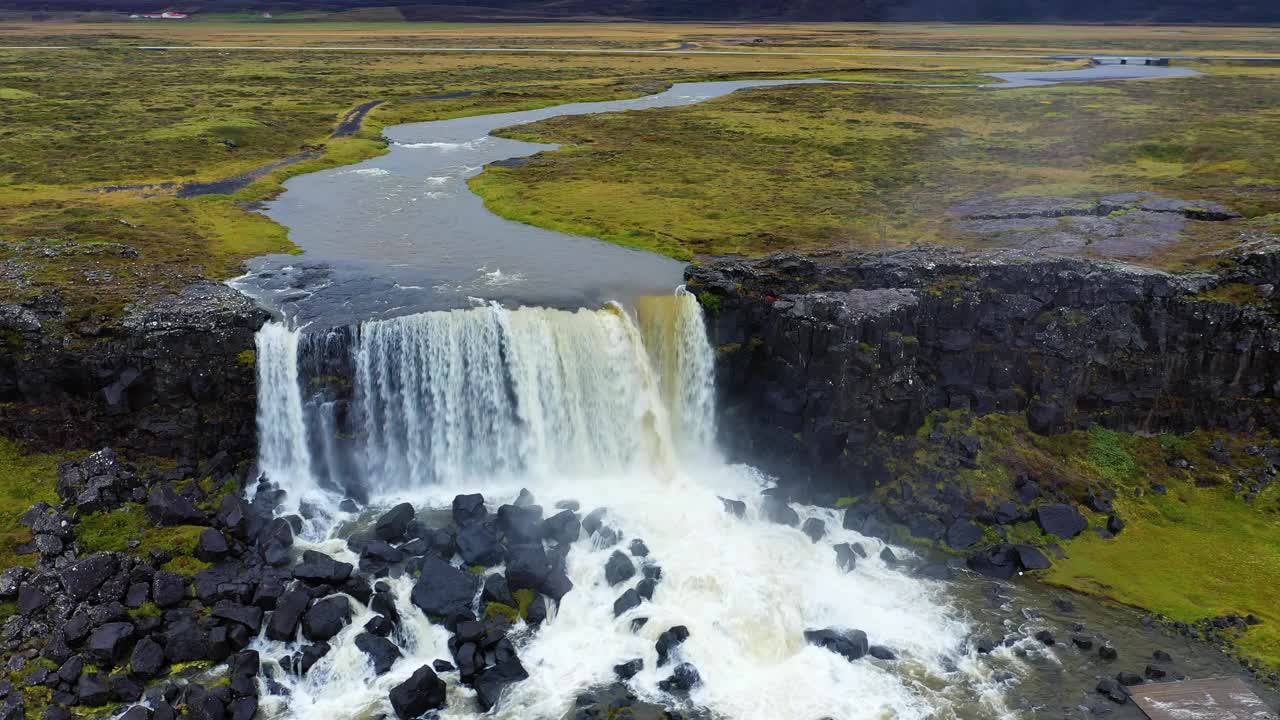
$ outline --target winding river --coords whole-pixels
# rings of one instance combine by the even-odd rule
[[[297,549],[320,551],[380,576],[382,606],[351,600],[352,622],[325,642],[254,640],[263,660],[263,714],[270,718],[353,720],[391,714],[388,693],[420,668],[461,655],[450,632],[419,610],[416,589],[438,581],[405,565],[382,566],[365,555],[371,523],[395,502],[409,502],[428,527],[446,526],[455,493],[482,492],[492,512],[527,488],[546,510],[607,508],[603,527],[546,543],[572,590],[550,606],[540,629],[520,620],[507,636],[524,673],[486,717],[549,720],[572,717],[578,697],[615,682],[615,666],[639,659],[644,666],[625,682],[636,698],[734,720],[904,720],[1090,716],[1097,676],[1110,670],[1096,656],[1034,640],[1037,629],[1080,625],[1080,634],[1113,640],[1138,659],[1156,648],[1173,650],[1189,674],[1227,672],[1230,660],[1141,628],[1130,611],[1058,603],[1042,589],[970,579],[937,582],[900,571],[882,542],[843,528],[838,510],[793,505],[811,533],[770,521],[770,502],[760,493],[776,480],[721,458],[715,447],[714,357],[694,298],[671,290],[681,281],[681,262],[508,221],[488,213],[465,183],[486,164],[552,148],[491,137],[494,129],[557,116],[687,105],[748,88],[822,81],[691,82],[650,97],[397,126],[387,130],[392,152],[361,164],[294,178],[266,213],[288,227],[305,256],[260,258],[237,285],[283,315],[258,334],[260,464],[283,514],[300,513]],[[893,655],[852,661],[805,642],[806,629],[858,628]],[[675,654],[702,678],[690,691],[670,692],[671,666],[659,667],[654,642],[677,624],[691,632]],[[380,613],[394,615],[394,660],[379,672],[361,647],[363,627]],[[445,718],[480,717],[476,692],[453,670],[441,669]],[[1171,76],[1166,67],[1101,71],[1074,80]],[[838,543],[860,543],[868,552],[850,569],[835,563]],[[509,568],[491,560],[469,568],[506,586]],[[607,569],[621,553],[641,571],[620,580]],[[1006,79],[1016,87],[1068,78],[1033,72]],[[292,669],[303,650],[318,658],[305,674]],[[978,653],[976,638],[991,638],[1001,645],[990,654]],[[1132,705],[1112,708],[1115,717],[1138,718]],[[470,613],[486,614],[478,588]]]

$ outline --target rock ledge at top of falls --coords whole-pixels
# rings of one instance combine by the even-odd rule
[[[1113,430],[1186,432],[1199,427],[1280,430],[1280,312],[1280,237],[1262,235],[1218,257],[1213,271],[1173,273],[1116,262],[1052,256],[1025,250],[970,251],[929,246],[888,253],[782,254],[760,259],[712,259],[686,269],[687,285],[703,302],[711,342],[716,347],[722,442],[731,454],[797,482],[853,494],[888,476],[878,445],[880,438],[914,434],[931,412],[944,409],[1024,414],[1032,431],[1049,434],[1087,427],[1102,418]]]
[[[46,295],[23,304],[0,304],[0,327],[9,350],[0,364],[0,434],[23,440],[37,448],[112,446],[121,452],[200,460],[224,451],[236,459],[252,458],[256,447],[254,335],[269,316],[250,299],[222,283],[198,281],[175,291],[160,291],[127,307],[120,322],[105,324],[70,317],[56,297]]]

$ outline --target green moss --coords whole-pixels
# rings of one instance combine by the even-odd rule
[[[718,295],[714,294],[709,291],[704,291],[698,294],[698,301],[706,311],[714,316],[720,313],[722,306],[722,298]]]
[[[89,514],[81,518],[78,525],[78,536],[82,549],[87,552],[109,551],[126,552],[142,557],[154,549],[166,550],[172,557],[166,568],[188,576],[207,568],[208,564],[193,557],[200,535],[207,527],[187,525],[168,527],[155,527],[142,506],[130,503],[110,512]],[[141,541],[135,549],[128,546],[131,540]]]
[[[513,596],[517,601],[519,617],[523,618],[527,618],[528,614],[528,609],[536,597],[536,593],[532,590],[527,589],[515,590]]]
[[[1211,290],[1187,298],[1194,301],[1220,303],[1239,306],[1261,305],[1267,303],[1266,299],[1255,285],[1243,283],[1225,283]]]
[[[514,623],[520,619],[521,613],[519,609],[505,604],[494,602],[490,602],[485,606],[484,617],[488,619],[504,618],[510,622]]]
[[[246,349],[237,354],[237,361],[240,366],[245,367],[255,367],[256,363],[256,352],[252,349]]]
[[[60,501],[56,491],[57,469],[60,462],[80,457],[84,453],[48,454],[31,454],[10,440],[0,438],[0,569],[18,565],[33,566],[36,554],[17,555],[17,545],[31,542],[33,538],[29,530],[18,521],[34,503],[42,501],[56,506]]]
[[[152,617],[163,617],[163,612],[158,606],[151,602],[147,602],[137,608],[129,610],[130,616],[135,618]]]
[[[1128,484],[1135,480],[1138,472],[1138,467],[1126,446],[1130,436],[1103,428],[1096,425],[1089,430],[1089,447],[1088,458],[1097,468],[1102,477],[1113,483]]]

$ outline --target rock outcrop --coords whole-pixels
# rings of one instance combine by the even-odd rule
[[[268,316],[247,297],[221,283],[198,282],[177,293],[153,297],[130,306],[118,324],[67,331],[73,323],[55,301],[0,306],[0,435],[27,441],[37,447],[113,447],[124,453],[191,458],[194,463],[224,453],[236,458],[252,458],[255,445],[255,403],[254,334]]]
[[[1185,431],[1199,427],[1280,431],[1280,327],[1277,322],[1280,245],[1271,237],[1241,247],[1212,271],[1176,274],[1111,262],[1049,257],[1022,251],[975,252],[922,247],[890,254],[781,255],[759,260],[723,260],[692,266],[685,272],[690,288],[702,300],[716,353],[723,443],[739,458],[795,476],[805,469],[814,485],[850,494],[889,476],[876,450],[884,439],[913,433],[931,412],[942,409],[1023,413],[1032,431],[1050,434],[1097,424],[1128,431]]]

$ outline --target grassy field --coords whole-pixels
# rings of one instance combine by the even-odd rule
[[[515,137],[567,146],[520,168],[491,168],[471,183],[492,209],[508,217],[688,258],[700,253],[755,253],[798,248],[906,246],[922,241],[982,244],[950,230],[943,222],[947,206],[979,194],[1095,196],[1143,189],[1221,202],[1249,216],[1266,216],[1280,209],[1280,68],[1206,65],[1204,76],[1184,79],[1001,90],[812,86],[745,92],[697,106],[626,114],[558,118],[505,131]],[[1213,223],[1201,223],[1184,247],[1139,261],[1176,267],[1235,238]]]
[[[1060,544],[1068,556],[1040,575],[1047,583],[1157,613],[1169,619],[1189,623],[1229,614],[1253,614],[1264,620],[1236,641],[1238,651],[1273,668],[1280,668],[1280,484],[1271,483],[1249,501],[1235,484],[1253,482],[1263,471],[1263,459],[1246,449],[1253,444],[1266,445],[1267,437],[1243,437],[1205,430],[1188,435],[1140,436],[1109,431],[1100,427],[1051,437],[1031,433],[1020,416],[996,415],[970,418],[958,413],[936,413],[914,437],[914,451],[894,470],[907,483],[942,473],[976,499],[1016,497],[1013,483],[1023,473],[1036,478],[1042,488],[1055,487],[1070,497],[1083,500],[1092,491],[1113,490],[1115,511],[1128,525],[1115,539],[1103,539],[1091,530],[1068,542],[1043,535],[1034,521],[1016,524],[1009,529],[1009,541],[1037,545]],[[981,449],[974,469],[939,466],[939,447],[928,438],[940,424],[951,433],[971,434],[981,439]],[[1230,453],[1232,465],[1222,465],[1211,457],[1208,449],[1217,441]],[[1106,528],[1108,515],[1085,510],[1092,528]],[[1191,467],[1182,470],[1169,464],[1172,459],[1186,459]],[[1168,494],[1153,492],[1152,483],[1164,485]],[[988,541],[1000,540],[991,532]]]
[[[62,297],[73,320],[109,321],[141,294],[201,277],[225,278],[238,274],[245,258],[268,253],[295,251],[284,230],[252,211],[247,203],[269,197],[293,174],[353,162],[381,152],[380,128],[396,123],[538,107],[572,101],[616,99],[655,92],[673,81],[731,77],[823,75],[871,80],[964,82],[975,79],[977,72],[1051,65],[1042,60],[930,58],[844,58],[755,55],[603,55],[433,54],[359,51],[303,52],[142,51],[129,47],[140,42],[253,44],[262,41],[260,24],[227,21],[192,23],[19,23],[0,25],[0,45],[76,44],[76,49],[49,51],[0,50],[0,289],[18,301],[54,291]],[[602,38],[588,26],[481,26],[465,28],[387,23],[294,23],[270,28],[272,39],[313,45],[340,38],[347,44],[415,44],[428,34],[468,45],[478,36],[504,29],[506,45],[522,45],[540,37],[554,45],[571,36],[581,43],[648,43],[689,30],[683,26],[611,26]],[[222,179],[305,150],[321,157],[270,174],[234,197],[177,198],[181,183]],[[388,101],[372,112],[356,137],[330,138],[338,119],[356,105],[375,99]],[[475,96],[440,99],[432,96],[473,90]]]

